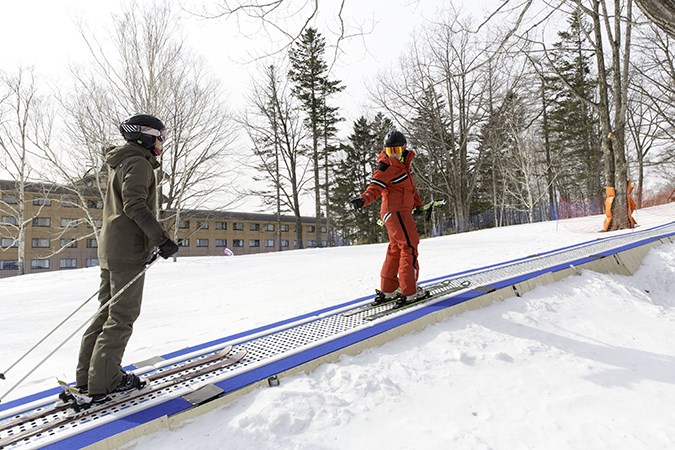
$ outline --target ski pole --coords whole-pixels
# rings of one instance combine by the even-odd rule
[[[100,290],[99,289],[79,306],[69,315],[54,328],[49,332],[17,360],[7,369],[4,372],[0,373],[0,380],[6,380],[5,374],[11,370],[40,345],[62,326],[90,301],[99,294]]]
[[[0,402],[10,393],[24,381],[61,348],[73,337],[77,334],[88,324],[114,300],[120,296],[125,291],[136,281],[158,260],[159,250],[155,250],[151,255],[149,261],[145,267],[132,279],[95,312],[92,316],[72,333],[25,375],[0,397]]]

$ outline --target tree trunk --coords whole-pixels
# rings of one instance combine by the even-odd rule
[[[627,100],[630,50],[632,23],[632,0],[628,0],[626,7],[625,32],[622,33],[622,26],[624,21],[619,12],[622,11],[620,0],[614,0],[614,39],[612,43],[614,104],[614,132],[612,137],[615,171],[615,181],[616,197],[612,207],[613,220],[610,229],[617,230],[631,228],[632,224],[629,218],[628,199],[628,169],[625,151]],[[625,47],[621,48],[621,35],[625,36]]]
[[[634,0],[643,13],[648,17],[660,28],[667,33],[670,37],[675,39],[675,1],[671,0]]]
[[[545,85],[542,79],[541,90],[543,121],[542,129],[544,140],[544,144],[546,163],[547,167],[546,172],[547,187],[549,199],[549,220],[558,220],[557,207],[555,197],[554,178],[552,170],[550,136],[550,132],[548,124],[548,117],[545,93]]]

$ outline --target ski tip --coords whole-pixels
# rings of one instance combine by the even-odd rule
[[[4,373],[0,373],[0,378],[1,380],[5,380],[6,378],[5,379],[5,375]]]
[[[235,362],[234,364],[238,363],[247,356],[248,352],[247,348],[241,348],[236,350],[236,352],[229,355]]]

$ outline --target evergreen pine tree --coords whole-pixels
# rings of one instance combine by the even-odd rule
[[[278,216],[287,211],[292,211],[296,220],[296,248],[303,248],[302,226],[300,207],[300,196],[304,185],[307,163],[303,143],[304,131],[294,99],[289,97],[283,82],[279,79],[276,67],[273,65],[266,68],[263,74],[263,82],[259,84],[254,83],[254,92],[251,98],[251,117],[245,120],[245,127],[253,145],[252,152],[257,161],[255,168],[258,174],[253,180],[261,182],[261,187],[250,192],[262,200],[264,205],[275,208]],[[281,243],[281,233],[277,236]]]
[[[350,243],[370,243],[383,242],[386,237],[386,230],[377,224],[380,213],[377,203],[355,212],[348,201],[364,191],[369,183],[376,166],[376,157],[382,147],[382,143],[387,131],[393,127],[393,123],[379,112],[372,121],[368,121],[366,117],[361,117],[353,123],[353,131],[349,138],[349,144],[340,145],[339,158],[333,165],[333,173],[334,181],[331,188],[332,208],[340,235]]]
[[[324,59],[325,47],[325,40],[316,29],[309,27],[289,52],[290,65],[289,77],[293,84],[293,93],[300,101],[303,107],[305,116],[304,122],[311,135],[314,184],[315,209],[318,222],[322,215],[321,186],[321,165],[328,166],[329,139],[335,134],[335,124],[340,120],[336,108],[332,108],[327,105],[327,99],[344,88],[339,80],[329,80],[328,67]],[[321,224],[317,222],[317,241],[320,246],[322,239]],[[323,180],[327,184],[329,180]]]
[[[451,210],[455,198],[456,187],[453,182],[454,177],[447,175],[457,170],[453,156],[456,149],[446,103],[443,96],[439,94],[433,86],[429,86],[423,92],[418,101],[416,108],[416,114],[409,123],[409,135],[410,147],[415,149],[416,157],[413,162],[414,166],[416,184],[421,197],[424,201],[431,200],[449,200]],[[428,222],[418,220],[418,229],[421,236],[430,235],[430,225],[435,225]],[[449,217],[447,208],[434,212],[434,220],[438,222]]]
[[[596,202],[601,194],[602,154],[596,124],[597,120],[589,103],[593,98],[598,81],[591,77],[591,60],[593,56],[587,39],[588,25],[583,21],[582,14],[578,11],[569,18],[569,28],[565,31],[559,32],[560,41],[554,44],[554,57],[552,63],[556,76],[547,78],[546,89],[549,98],[548,125],[550,133],[550,141],[554,168],[556,172],[556,187],[562,198],[568,201],[590,206],[589,212],[600,212],[600,204]]]

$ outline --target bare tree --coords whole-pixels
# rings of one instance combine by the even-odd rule
[[[634,149],[634,157],[637,167],[637,207],[642,208],[642,197],[644,186],[645,168],[649,163],[649,156],[665,143],[673,141],[667,138],[663,128],[663,119],[653,107],[653,101],[646,93],[646,83],[636,83],[640,88],[636,90],[631,90],[628,105],[627,124],[630,140]]]
[[[192,13],[205,18],[223,20],[235,25],[240,33],[257,38],[262,35],[267,36],[268,41],[273,44],[271,48],[264,50],[257,49],[261,54],[254,59],[260,59],[281,54],[288,50],[318,18],[320,12],[331,20],[328,27],[332,31],[328,36],[329,46],[333,48],[332,64],[336,61],[339,56],[342,42],[348,39],[368,34],[373,28],[372,20],[367,23],[348,23],[345,19],[345,9],[349,3],[345,0],[340,0],[336,2],[326,2],[320,6],[318,0],[218,0],[215,6],[211,3],[203,7],[201,12],[192,11]]]
[[[0,195],[0,210],[8,215],[9,220],[3,220],[0,226],[14,235],[14,240],[8,248],[18,247],[17,274],[22,276],[25,272],[26,228],[30,225],[35,215],[28,217],[25,207],[28,186],[35,173],[32,158],[37,150],[31,138],[37,127],[38,119],[43,119],[43,110],[46,101],[39,96],[35,78],[32,70],[19,69],[15,75],[3,75],[0,79],[0,138],[0,149],[2,153],[0,160],[0,168],[9,174],[12,180],[8,187],[11,193]]]
[[[632,31],[632,0],[627,0],[624,5],[623,0],[591,0],[588,7],[583,0],[576,0],[577,9],[589,17],[592,27],[591,35],[587,37],[592,44],[596,60],[598,76],[598,102],[590,102],[598,114],[601,133],[601,145],[604,161],[604,171],[605,185],[608,190],[607,195],[611,197],[611,189],[616,193],[611,206],[611,221],[605,224],[605,229],[614,230],[632,227],[628,212],[628,169],[626,159],[626,119],[629,78],[629,68]]]
[[[264,183],[265,187],[252,192],[263,199],[264,204],[277,207],[277,215],[290,210],[296,217],[296,237],[299,247],[303,246],[300,206],[300,196],[305,187],[311,180],[310,174],[311,160],[307,155],[308,150],[305,144],[307,134],[300,115],[300,110],[290,92],[290,87],[280,79],[277,68],[273,64],[262,71],[262,82],[254,81],[249,101],[250,107],[240,120],[253,145],[254,169],[261,175],[254,177],[255,181]]]
[[[633,154],[637,165],[637,203],[639,209],[643,204],[645,169],[659,165],[667,167],[675,161],[675,155],[672,144],[675,138],[675,50],[673,46],[675,40],[663,34],[654,26],[639,28],[635,42],[636,56],[631,62],[632,76],[628,109],[628,127],[634,150]],[[666,180],[670,177],[661,175],[662,179]],[[660,171],[665,175],[668,170]]]
[[[170,130],[161,160],[163,173],[158,178],[160,195],[158,201],[164,200],[163,209],[176,211],[186,208],[196,208],[213,199],[215,193],[234,192],[226,188],[235,176],[235,171],[225,170],[225,159],[234,140],[233,121],[220,98],[222,94],[220,84],[209,76],[201,60],[193,56],[180,37],[179,19],[169,6],[142,8],[131,4],[118,16],[113,19],[112,49],[107,47],[81,26],[81,34],[90,50],[94,65],[93,73],[85,77],[77,77],[79,97],[84,104],[70,108],[77,114],[71,129],[76,135],[83,128],[96,129],[98,125],[107,124],[102,137],[109,138],[108,131],[117,127],[121,120],[132,113],[141,112],[152,114],[162,119]],[[220,199],[220,208],[231,204],[236,198]]]
[[[428,160],[429,168],[418,175],[422,186],[449,200],[457,231],[467,231],[469,227],[469,215],[480,166],[485,162],[477,143],[478,128],[487,118],[487,108],[490,92],[490,65],[496,56],[495,49],[483,40],[487,34],[478,35],[471,31],[466,19],[453,11],[443,23],[431,24],[421,33],[406,57],[402,58],[396,70],[380,79],[374,95],[376,102],[405,127],[416,150]]]
[[[626,120],[632,33],[633,27],[632,0],[574,0],[575,9],[569,10],[567,1],[555,1],[542,10],[544,19],[527,21],[536,27],[557,12],[572,14],[580,10],[591,22],[591,30],[587,37],[591,43],[596,62],[598,81],[597,101],[585,100],[581,94],[577,96],[596,110],[599,119],[601,143],[604,162],[604,173],[605,185],[609,192],[614,191],[615,195],[611,207],[612,219],[606,229],[613,230],[627,228],[632,226],[628,213],[627,188],[626,135]],[[511,34],[516,34],[517,30],[524,23],[522,19],[532,6],[532,1],[527,1],[523,6],[517,5],[520,12]],[[529,35],[533,28],[528,28],[520,33],[520,38],[530,40]],[[546,57],[552,58],[545,42],[541,41]],[[509,0],[499,8],[515,4]]]
[[[643,13],[649,17],[657,26],[668,34],[671,38],[675,38],[675,3],[671,0],[634,0]]]
[[[662,130],[671,140],[675,138],[675,38],[664,37],[654,26],[648,29],[640,28],[640,39],[636,44],[639,57],[632,66],[641,78],[641,82],[633,83],[634,90],[643,90],[662,119]]]
[[[92,96],[91,89],[96,88],[92,83],[85,96],[77,91],[70,95],[56,94],[61,97],[58,111],[50,107],[42,108],[41,114],[35,117],[35,132],[30,135],[31,142],[37,150],[34,153],[36,160],[42,162],[36,172],[38,179],[59,181],[58,190],[71,207],[79,208],[82,218],[60,231],[62,232],[81,223],[86,224],[92,231],[78,235],[78,241],[90,238],[98,239],[101,223],[100,216],[107,178],[107,171],[103,165],[106,142],[111,142],[111,128],[105,118],[105,96]],[[64,132],[70,139],[67,143],[54,137]],[[65,120],[55,120],[56,114],[64,114]],[[54,129],[55,122],[64,125],[64,129]],[[91,110],[92,104],[96,104],[101,109]],[[59,232],[55,239],[61,238]]]

